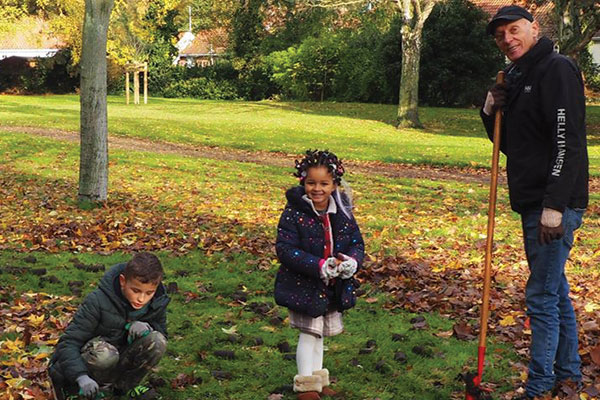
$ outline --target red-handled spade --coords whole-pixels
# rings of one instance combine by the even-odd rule
[[[489,313],[489,303],[491,280],[491,264],[495,218],[495,213],[497,192],[498,170],[500,145],[501,117],[501,111],[498,107],[495,114],[495,119],[493,141],[492,168],[491,175],[488,217],[486,246],[484,268],[484,280],[478,351],[477,374],[469,373],[463,375],[466,385],[466,400],[482,400],[484,395],[480,387],[482,380],[484,363],[486,348],[486,341]],[[499,71],[496,78],[496,83],[504,83],[504,71]]]

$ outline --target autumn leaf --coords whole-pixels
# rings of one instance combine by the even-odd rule
[[[597,347],[592,348],[589,353],[592,360],[596,365],[600,366],[600,346],[595,346]]]
[[[508,326],[512,326],[516,324],[514,317],[512,315],[508,315],[503,318],[503,319],[499,321],[499,324],[504,327]]]

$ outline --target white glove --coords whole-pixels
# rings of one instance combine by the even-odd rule
[[[494,99],[491,93],[488,91],[485,103],[483,107],[483,112],[488,116],[492,114],[493,112]]]
[[[80,389],[80,395],[87,398],[94,398],[99,391],[99,387],[98,383],[87,375],[82,375],[75,379]]]
[[[340,270],[337,259],[333,257],[330,257],[322,264],[320,272],[321,278],[325,284],[325,285],[329,285],[329,280],[339,276]]]
[[[341,253],[338,254],[343,260],[339,267],[341,272],[339,276],[343,279],[348,279],[352,277],[357,270],[358,265],[355,259]]]
[[[547,227],[553,228],[557,227],[561,224],[562,220],[562,212],[549,208],[544,208],[540,220],[541,224]]]

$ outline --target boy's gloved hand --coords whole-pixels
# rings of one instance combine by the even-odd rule
[[[153,330],[150,324],[140,321],[133,321],[135,322],[128,323],[125,328],[128,330],[128,343],[130,344],[137,338],[146,336],[148,334]]]
[[[98,383],[87,375],[82,375],[75,379],[80,389],[79,394],[85,397],[90,399],[94,398],[99,391],[99,387]]]
[[[349,279],[354,275],[357,270],[358,265],[356,260],[344,254],[340,253],[339,252],[338,256],[342,261],[339,266],[340,272],[339,276],[343,279]]]
[[[326,261],[322,264],[320,272],[321,278],[325,284],[325,285],[329,285],[329,280],[339,276],[340,271],[339,266],[339,262],[335,257],[330,257],[325,260]]]

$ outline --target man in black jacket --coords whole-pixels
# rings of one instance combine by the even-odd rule
[[[554,52],[553,42],[544,37],[539,37],[539,25],[528,11],[518,6],[508,6],[500,9],[488,24],[487,31],[493,36],[499,48],[512,63],[505,69],[506,83],[495,85],[489,92],[481,114],[488,136],[493,137],[494,114],[497,109],[502,109],[501,151],[507,155],[507,171],[511,207],[521,215],[525,247],[530,273],[526,288],[526,304],[532,332],[528,381],[526,387],[526,398],[541,398],[559,385],[567,384],[575,387],[581,380],[576,318],[569,296],[569,288],[564,272],[564,267],[573,243],[573,232],[580,226],[584,210],[588,202],[588,162],[585,127],[585,103],[581,73],[571,60]]]
[[[101,397],[100,386],[111,386],[117,395],[127,393],[128,398],[152,398],[150,389],[138,385],[151,368],[158,364],[166,350],[166,309],[169,299],[162,283],[163,269],[157,257],[149,253],[138,253],[126,264],[117,264],[106,273],[95,290],[86,297],[59,341],[50,362],[49,373],[56,400],[84,397],[90,399]]]

